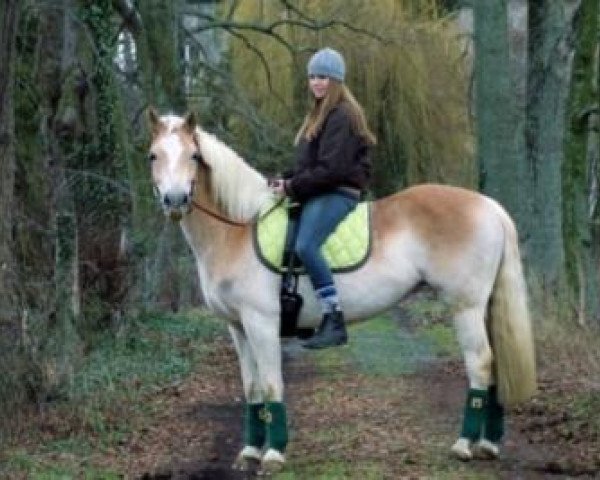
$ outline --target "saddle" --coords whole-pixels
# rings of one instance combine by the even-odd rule
[[[300,275],[306,274],[304,267],[293,251],[297,228],[297,224],[301,211],[301,206],[286,201],[268,207],[265,214],[261,215],[254,227],[253,237],[256,254],[260,261],[269,269],[280,274],[282,278],[280,292],[280,337],[294,337],[307,338],[313,334],[313,329],[298,329],[297,324],[303,300],[297,290]],[[348,272],[357,269],[365,263],[369,256],[371,245],[370,211],[368,202],[361,202],[338,226],[321,247],[323,254],[333,273]]]

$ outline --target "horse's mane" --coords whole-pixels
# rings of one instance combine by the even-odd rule
[[[210,188],[213,201],[223,210],[224,214],[234,220],[241,221],[250,221],[267,204],[273,199],[273,194],[267,185],[266,179],[258,172],[247,164],[239,155],[215,136],[197,127],[196,129],[201,155],[210,168]],[[170,132],[175,130],[181,126],[184,120],[180,117],[170,114],[162,116],[161,120]]]
[[[215,136],[197,127],[197,132],[200,148],[200,152],[204,160],[210,167],[210,183],[213,199],[228,217],[240,221],[250,221],[267,203],[273,199],[273,195],[267,184],[266,179],[258,172],[250,166],[234,151]]]

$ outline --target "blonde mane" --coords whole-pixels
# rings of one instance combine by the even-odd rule
[[[273,194],[267,185],[266,178],[250,166],[234,151],[219,140],[216,136],[196,127],[196,133],[202,158],[210,167],[210,184],[212,199],[228,218],[239,221],[249,221],[259,213],[264,206],[273,201]],[[172,115],[168,115],[161,118],[170,132],[181,126],[183,119]]]
[[[251,167],[234,151],[219,140],[212,134],[206,132],[198,127],[196,131],[198,136],[201,154],[204,160],[210,167],[210,183],[214,202],[224,211],[228,217],[240,221],[248,221],[258,214],[267,203],[273,200],[273,195],[267,184],[265,177]]]

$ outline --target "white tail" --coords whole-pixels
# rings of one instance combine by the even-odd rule
[[[527,290],[522,268],[516,229],[512,221],[503,209],[496,204],[499,210],[505,234],[503,258],[496,279],[491,299],[489,323],[489,329],[495,364],[495,373],[500,401],[507,406],[530,398],[536,392],[536,374],[534,344],[527,295]]]

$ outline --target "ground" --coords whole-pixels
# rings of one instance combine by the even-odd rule
[[[539,372],[539,392],[533,399],[510,412],[506,439],[500,460],[460,462],[450,456],[449,449],[459,429],[466,387],[463,366],[454,347],[445,340],[449,330],[430,323],[425,330],[407,320],[401,312],[386,320],[379,320],[351,329],[351,345],[321,352],[304,352],[296,341],[286,342],[284,349],[284,371],[290,430],[286,470],[274,476],[275,480],[310,479],[535,479],[600,478],[600,420],[589,413],[600,412],[600,385],[590,381],[584,365],[543,362]],[[144,421],[109,447],[90,450],[85,459],[74,459],[70,453],[52,453],[44,462],[92,464],[95,471],[117,473],[92,475],[80,474],[81,478],[183,479],[247,479],[256,477],[254,472],[242,473],[229,468],[241,446],[241,416],[243,404],[237,360],[228,337],[219,336],[211,341],[210,352],[194,369],[193,373],[174,383],[163,385],[145,395],[145,409],[149,412]],[[46,439],[61,435],[54,423],[46,417]],[[20,478],[73,478],[67,475],[24,475]],[[120,412],[117,404],[114,415],[127,415],[126,407]]]
[[[458,462],[449,456],[448,449],[458,432],[465,391],[465,381],[462,362],[455,358],[425,359],[409,373],[394,375],[361,373],[350,363],[342,360],[347,353],[342,350],[332,358],[324,359],[301,351],[293,343],[285,348],[284,360],[291,439],[288,455],[288,473],[279,474],[280,478],[498,478],[503,479],[582,478],[600,478],[600,453],[597,429],[573,412],[571,398],[580,394],[586,387],[576,380],[559,377],[556,371],[541,371],[539,395],[523,406],[511,412],[506,440],[501,459],[497,461]],[[183,384],[161,394],[166,405],[164,418],[158,419],[154,428],[124,447],[137,453],[125,455],[133,460],[127,467],[132,476],[147,479],[221,479],[254,478],[251,474],[232,472],[230,465],[240,446],[242,401],[236,359],[229,342],[223,342],[206,367],[212,375],[196,374]]]

